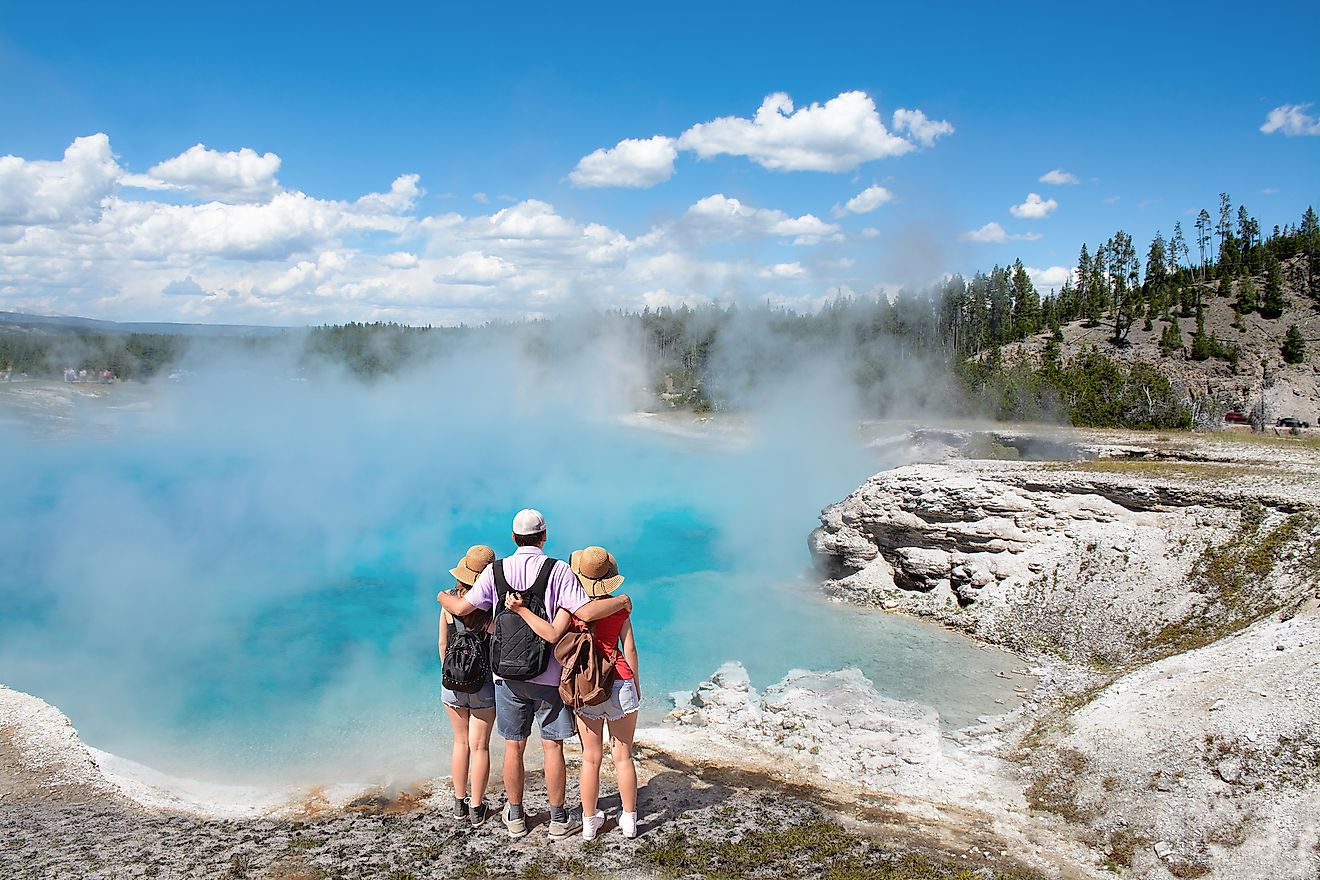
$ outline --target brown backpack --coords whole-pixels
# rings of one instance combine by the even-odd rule
[[[567,632],[554,646],[554,658],[563,666],[559,688],[560,697],[566,706],[576,709],[605,702],[611,697],[614,675],[614,662],[602,652],[596,644],[592,625],[588,624],[585,628]]]

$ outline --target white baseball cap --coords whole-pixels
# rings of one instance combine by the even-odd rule
[[[546,521],[539,511],[530,508],[521,510],[516,514],[513,520],[512,530],[515,535],[528,536],[537,534],[546,531]]]

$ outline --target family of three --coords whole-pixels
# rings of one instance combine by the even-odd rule
[[[637,778],[631,750],[640,700],[637,654],[630,617],[631,603],[627,596],[613,596],[623,580],[613,556],[600,546],[574,551],[568,563],[545,556],[546,522],[538,511],[524,508],[513,519],[512,538],[517,547],[512,556],[497,560],[490,546],[472,546],[451,572],[456,581],[455,589],[437,594],[442,610],[438,645],[443,663],[451,642],[476,632],[487,645],[494,633],[493,672],[464,690],[444,688],[441,696],[455,734],[451,765],[455,818],[480,825],[488,815],[484,797],[490,770],[488,747],[493,724],[504,740],[503,780],[507,802],[501,815],[511,837],[523,837],[529,830],[523,799],[525,750],[535,720],[541,739],[550,816],[549,838],[566,839],[580,828],[583,839],[593,840],[606,821],[598,805],[604,731],[608,727],[621,806],[617,824],[626,837],[637,835]],[[571,709],[560,696],[562,666],[548,650],[571,630],[590,632],[598,651],[612,664],[613,684],[603,702]],[[577,733],[581,738],[583,754],[580,781],[582,811],[580,819],[566,806],[566,768],[563,743]],[[499,621],[500,615],[518,615],[526,628]],[[523,664],[518,679],[498,674]]]

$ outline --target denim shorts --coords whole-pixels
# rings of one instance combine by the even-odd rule
[[[595,705],[585,706],[577,710],[578,715],[587,719],[603,719],[607,721],[616,721],[638,711],[640,703],[635,681],[631,679],[616,679],[613,684],[611,696],[608,700]]]
[[[442,687],[442,701],[445,705],[459,709],[476,710],[484,710],[493,708],[496,704],[495,692],[493,683],[489,682],[475,693],[458,692]]]
[[[495,683],[496,726],[502,738],[514,741],[530,738],[533,717],[538,723],[542,740],[561,741],[569,739],[575,734],[574,714],[562,703],[557,686],[502,680]]]

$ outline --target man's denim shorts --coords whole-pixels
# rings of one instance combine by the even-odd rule
[[[577,714],[586,719],[604,719],[608,721],[616,721],[638,711],[640,703],[634,679],[616,679],[613,684],[611,697],[602,703],[583,707],[577,710]]]
[[[575,732],[574,713],[563,704],[556,686],[500,679],[495,685],[496,724],[501,737],[507,740],[525,740],[530,738],[533,716],[538,724],[542,740],[561,741],[571,738]]]
[[[459,709],[476,710],[486,710],[495,707],[496,703],[494,683],[488,683],[480,690],[473,693],[458,692],[442,687],[442,702],[446,705]]]

